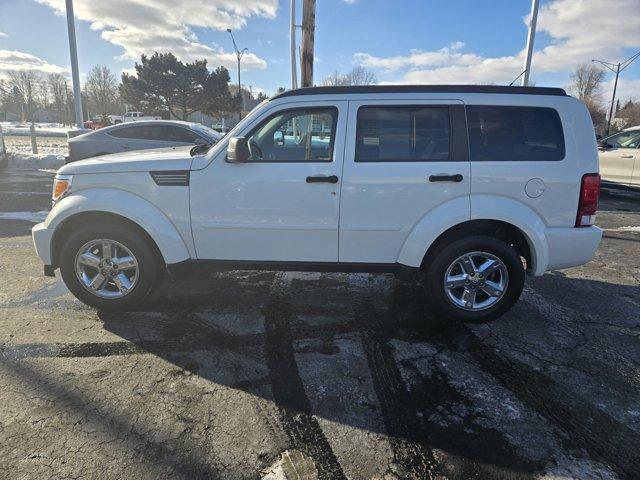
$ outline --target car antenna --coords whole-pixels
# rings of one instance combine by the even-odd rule
[[[513,85],[527,70],[525,69],[509,84],[509,86],[513,86]]]

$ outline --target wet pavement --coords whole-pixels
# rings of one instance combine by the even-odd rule
[[[259,272],[216,273],[201,269],[173,283],[167,281],[149,304],[134,312],[98,313],[73,299],[59,279],[45,278],[28,236],[32,221],[0,218],[0,478],[92,478],[115,479],[199,478],[448,479],[591,479],[640,478],[640,232],[625,227],[640,226],[640,193],[604,192],[597,224],[606,229],[604,241],[592,263],[527,281],[522,299],[509,314],[489,325],[450,325],[433,316],[424,303],[421,286],[386,275]],[[0,212],[37,212],[49,209],[50,172],[0,170]]]

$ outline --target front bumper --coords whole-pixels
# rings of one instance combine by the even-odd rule
[[[549,254],[546,270],[551,270],[567,268],[584,264],[590,261],[593,257],[600,243],[603,233],[601,229],[592,225],[591,227],[573,228],[546,228],[545,233]]]
[[[51,243],[53,238],[54,230],[49,229],[46,227],[46,223],[39,223],[32,228],[32,236],[35,249],[37,254],[45,265],[45,275],[53,274],[53,267]]]

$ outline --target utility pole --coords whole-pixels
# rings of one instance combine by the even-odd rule
[[[638,52],[622,62],[618,62],[617,64],[612,63],[594,59],[592,59],[592,62],[596,62],[602,64],[606,68],[615,73],[615,77],[613,93],[610,108],[610,110],[607,122],[606,132],[605,136],[608,136],[610,131],[610,127],[612,120],[613,112],[616,96],[617,86],[620,73],[630,65],[638,58],[640,57],[640,51]]]
[[[315,25],[315,16],[316,0],[303,0],[302,42],[301,69],[301,87],[309,87],[313,86],[314,45]]]
[[[296,46],[296,0],[291,0],[290,25],[290,50],[291,72],[291,83],[292,89],[297,89],[298,85],[297,76]]]
[[[73,0],[66,0],[66,9],[70,52],[70,56],[72,72],[72,78],[74,97],[74,101],[77,129],[84,129],[82,110],[82,102],[78,63],[74,15],[73,10]]]
[[[532,0],[530,19],[527,43],[525,60],[523,67],[524,72],[521,81],[521,86],[528,86],[529,84],[530,71],[534,45],[538,12],[539,0]]]
[[[239,122],[242,118],[242,114],[244,99],[242,94],[241,85],[241,60],[244,54],[249,49],[245,48],[239,52],[232,30],[228,27],[227,31],[230,35],[232,39],[233,44],[237,59],[238,71],[238,84],[239,106]]]

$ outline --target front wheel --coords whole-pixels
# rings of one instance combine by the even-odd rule
[[[139,306],[141,302],[158,282],[158,263],[151,247],[143,237],[133,230],[118,224],[104,224],[81,227],[70,235],[62,248],[60,256],[60,268],[62,277],[66,285],[73,294],[84,303],[100,310],[110,310],[127,309]]]
[[[436,311],[448,319],[459,321],[477,323],[487,322],[496,319],[508,311],[520,297],[524,284],[525,274],[523,264],[515,248],[502,240],[484,236],[477,236],[456,240],[436,254],[434,258],[427,262],[425,277],[425,284],[429,302]]]

